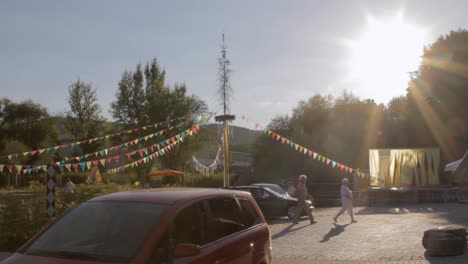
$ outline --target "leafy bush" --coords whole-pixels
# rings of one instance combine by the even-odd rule
[[[5,195],[3,206],[0,205],[0,251],[13,251],[23,244],[41,229],[48,220],[46,216],[46,197],[45,186],[37,183],[32,183],[29,188],[30,194],[26,195],[20,195],[12,193]],[[110,183],[112,184],[102,184],[98,185],[80,184],[74,188],[74,193],[66,193],[61,189],[56,189],[56,216],[58,217],[79,204],[97,196],[109,193],[134,189],[135,187],[128,185],[121,185]]]
[[[223,175],[221,174],[216,174],[209,176],[205,176],[194,181],[192,185],[194,187],[199,187],[214,188],[218,188],[223,186]]]

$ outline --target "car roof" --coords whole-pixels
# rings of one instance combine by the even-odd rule
[[[234,195],[242,197],[247,197],[250,195],[244,192],[226,189],[204,188],[157,188],[153,189],[149,189],[133,191],[119,192],[105,195],[94,198],[88,201],[116,201],[139,202],[143,202],[163,204],[172,204],[184,200],[188,201],[199,198],[206,197],[210,197]]]
[[[277,186],[282,187],[276,184],[270,183],[255,183],[251,185],[258,186]]]
[[[232,186],[225,188],[228,189],[262,189],[263,186],[249,185],[245,186]]]

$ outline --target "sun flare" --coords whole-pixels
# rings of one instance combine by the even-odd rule
[[[426,29],[405,22],[400,15],[393,19],[387,20],[378,20],[370,18],[365,30],[357,39],[353,40],[349,43],[351,48],[351,56],[349,61],[350,67],[350,79],[357,81],[365,94],[381,102],[387,102],[391,97],[404,94],[409,80],[409,72],[417,70],[426,40]]]

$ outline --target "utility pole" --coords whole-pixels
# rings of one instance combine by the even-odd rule
[[[230,101],[232,94],[232,89],[229,82],[231,70],[229,68],[230,62],[227,58],[227,53],[225,44],[224,33],[222,35],[221,56],[218,60],[218,78],[220,85],[218,92],[219,98],[221,102],[221,106],[223,107],[223,115],[218,116],[214,117],[217,122],[223,122],[223,150],[224,154],[223,173],[223,186],[228,188],[230,184],[229,173],[229,122],[235,120],[235,116],[229,114],[230,110],[229,107]]]

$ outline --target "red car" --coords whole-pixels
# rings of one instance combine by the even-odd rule
[[[50,264],[57,263],[74,263],[78,264],[91,263],[196,263],[204,264],[215,263],[244,263],[267,264],[271,263],[271,238],[269,228],[260,210],[250,194],[238,191],[218,189],[152,189],[139,191],[115,193],[95,198],[78,206],[36,235],[13,255],[1,263],[5,264],[20,263]]]

